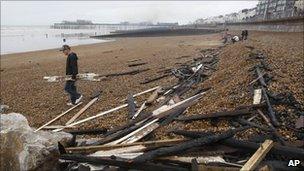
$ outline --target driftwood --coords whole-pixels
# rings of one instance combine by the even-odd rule
[[[274,146],[270,151],[271,154],[274,154],[288,157],[293,158],[304,159],[304,150],[300,148],[286,146],[278,145],[274,145]],[[259,144],[254,142],[241,140],[238,140],[234,138],[231,138],[221,141],[222,144],[229,146],[247,151],[255,151],[259,148]],[[208,132],[190,131],[171,131],[179,135],[182,135],[186,137],[192,138],[196,138],[203,137],[209,134],[212,134],[212,132]]]
[[[245,164],[241,169],[240,171],[248,171],[255,170],[255,169],[264,158],[266,155],[270,150],[273,146],[274,144],[272,140],[266,140],[260,147],[253,155]]]
[[[102,150],[106,150],[118,148],[128,147],[132,146],[141,145],[145,146],[149,148],[157,148],[167,146],[171,146],[176,144],[181,143],[186,141],[186,139],[170,139],[168,140],[149,141],[142,142],[138,142],[126,144],[107,145],[88,146],[74,147],[69,147],[65,149],[68,153],[91,153]]]
[[[67,132],[73,135],[97,135],[104,134],[108,131],[107,130],[106,128],[101,128],[97,129],[93,129],[79,130],[69,130],[65,132]]]
[[[68,127],[77,125],[88,121],[99,117],[102,116],[103,116],[110,113],[126,107],[128,106],[128,104],[124,104],[124,105],[119,106],[115,108],[111,109],[107,111],[101,112],[97,114],[94,116],[89,117],[82,120],[80,120],[76,122],[69,124],[71,125],[67,125],[64,127]],[[57,132],[62,130],[64,128],[53,130],[53,132]]]
[[[120,131],[116,132],[105,137],[105,138],[98,141],[92,144],[93,145],[99,145],[108,143],[118,139],[122,137],[139,128],[143,126],[144,124],[145,126],[145,122],[140,121],[142,122],[141,123],[136,125],[136,124],[132,126],[128,127],[125,128]],[[144,119],[143,121],[147,120],[148,119]]]
[[[109,77],[118,76],[129,75],[133,75],[138,74],[142,72],[144,72],[150,70],[149,68],[145,69],[136,69],[136,70],[121,72],[119,73],[105,74],[101,76]]]
[[[191,121],[200,120],[208,118],[226,117],[227,117],[243,115],[251,114],[252,112],[251,110],[247,109],[238,109],[240,110],[227,111],[211,113],[207,114],[203,114],[188,116],[178,118],[175,120],[182,121]]]
[[[267,87],[267,86],[263,77],[263,75],[260,70],[259,67],[256,67],[256,72],[259,79],[258,79],[260,83],[263,87]]]
[[[92,97],[92,100],[87,104],[78,112],[68,121],[67,122],[65,125],[68,125],[75,121],[79,116],[83,113],[91,106],[99,99],[100,93],[99,93],[94,96],[96,97]]]
[[[127,160],[117,160],[108,158],[100,157],[95,157],[82,155],[76,154],[65,154],[61,155],[60,159],[65,160],[70,160],[78,162],[82,162],[94,164],[99,165],[105,165],[116,166],[122,168],[128,169],[145,170],[151,171],[160,170],[171,170],[184,171],[188,171],[188,169],[186,168],[175,166],[166,165],[150,163],[150,162],[143,163],[139,165],[136,163],[130,162]]]
[[[168,155],[176,154],[191,148],[209,144],[212,143],[217,142],[221,140],[226,139],[232,136],[236,133],[244,130],[250,128],[248,127],[242,127],[244,128],[240,128],[232,130],[227,131],[224,133],[217,135],[213,135],[205,137],[201,137],[196,139],[190,140],[186,142],[182,143],[176,145],[171,147],[161,148],[147,152],[140,156],[135,158],[133,161],[136,162],[145,162],[161,156]]]
[[[169,74],[165,74],[154,78],[150,79],[140,82],[140,84],[145,84],[153,82],[161,79],[172,75],[171,73]]]
[[[143,102],[143,103],[133,116],[132,118],[133,120],[145,109],[146,105],[146,101]]]
[[[129,63],[128,67],[132,67],[139,66],[147,64],[146,62],[141,62],[143,63],[130,64]]]
[[[129,114],[129,118],[131,118],[135,115],[136,111],[136,105],[134,101],[133,95],[129,94],[127,97],[128,108]]]
[[[45,124],[34,131],[35,132],[36,132],[42,129],[55,121],[69,112],[77,107],[83,103],[81,102],[76,105],[72,107],[66,111],[57,116],[53,119]]]
[[[133,95],[134,98],[141,95],[148,93],[155,90],[159,88],[161,86],[157,86],[152,88],[151,88],[147,90],[141,92]],[[126,98],[122,100],[120,101],[123,102],[127,100]]]
[[[273,110],[273,109],[268,96],[265,88],[263,86],[262,88],[262,93],[266,102],[268,111],[268,114],[271,121],[274,126],[279,126],[279,124],[276,118],[275,113]]]
[[[260,109],[257,109],[257,110],[259,114],[264,120],[270,128],[272,131],[274,136],[277,137],[277,138],[280,142],[282,145],[286,145],[286,143],[283,138],[278,132],[275,127],[274,127],[270,121],[264,114]]]

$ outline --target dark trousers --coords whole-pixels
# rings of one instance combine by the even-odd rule
[[[65,90],[68,94],[69,92],[71,102],[74,104],[76,100],[76,99],[80,97],[80,94],[77,92],[75,84],[75,81],[66,81],[65,88]]]

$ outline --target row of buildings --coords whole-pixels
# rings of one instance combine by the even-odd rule
[[[244,9],[238,12],[233,13],[229,14],[212,17],[205,18],[196,20],[194,24],[212,24],[230,22],[236,22],[257,21],[264,20],[277,19],[295,17],[300,16],[304,16],[304,0],[260,0],[255,8],[248,9]]]

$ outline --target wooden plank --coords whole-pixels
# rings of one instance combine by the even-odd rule
[[[186,139],[169,139],[167,140],[148,141],[142,142],[137,142],[129,144],[125,144],[107,145],[87,146],[77,147],[70,147],[66,148],[66,151],[69,153],[91,153],[96,151],[113,149],[118,148],[122,148],[131,146],[142,145],[148,147],[155,147],[170,146],[176,144],[181,143],[186,141]]]
[[[134,98],[141,95],[148,93],[155,90],[159,88],[161,86],[157,86],[152,88],[141,92],[133,95]],[[126,98],[121,101],[122,102],[123,102],[127,100]]]
[[[131,118],[135,115],[136,111],[136,105],[134,101],[133,95],[129,94],[127,97],[128,108],[129,114],[129,118]]]
[[[168,155],[172,155],[189,149],[195,147],[197,147],[213,143],[217,142],[221,140],[226,139],[233,136],[234,135],[238,132],[242,131],[249,128],[250,127],[243,127],[241,128],[233,129],[217,135],[213,135],[205,137],[201,137],[196,139],[191,140],[169,147],[158,148],[158,149],[147,152],[142,155],[138,157],[133,160],[135,162],[145,162],[153,159],[157,157]]]
[[[260,147],[253,155],[245,164],[241,169],[241,171],[253,171],[264,158],[266,155],[270,150],[273,146],[274,144],[272,140],[265,140],[265,141]]]
[[[136,112],[132,118],[134,120],[142,111],[146,106],[146,101],[144,101],[144,102],[141,106]]]
[[[40,127],[33,132],[36,132],[40,130],[46,126],[47,126],[55,121],[69,112],[82,104],[82,102],[81,102],[76,105],[72,107],[64,112],[57,116],[53,119]]]
[[[135,145],[137,146],[132,146],[119,148],[106,150],[101,150],[89,155],[89,156],[104,157],[112,157],[110,156],[120,154],[124,153],[128,153],[141,152],[148,148],[142,145]]]
[[[51,126],[46,126],[43,128],[41,129],[57,129],[65,127],[64,125],[49,125]],[[76,128],[73,126],[71,127],[67,127],[70,128]]]
[[[260,89],[255,89],[254,92],[253,104],[260,104],[262,95],[262,90]]]
[[[80,120],[76,122],[69,124],[71,125],[66,125],[65,128],[68,127],[77,125],[88,121],[99,117],[102,116],[103,116],[110,113],[126,107],[129,105],[127,104],[123,104],[123,105],[116,107],[107,111],[101,112],[93,116],[86,118],[82,120]],[[57,132],[61,130],[59,129],[55,129],[57,130],[53,130],[53,132]]]
[[[154,123],[152,124],[138,132],[126,140],[121,143],[122,144],[126,144],[133,143],[141,139],[153,131],[159,127],[159,124],[158,123]]]
[[[181,121],[192,121],[205,119],[210,118],[224,117],[228,117],[242,115],[247,115],[252,113],[250,109],[246,109],[246,108],[244,109],[238,109],[230,111],[217,112],[206,114],[201,114],[189,116],[181,117],[176,119],[176,120]]]
[[[75,121],[79,116],[83,113],[91,106],[98,100],[98,97],[96,97],[93,99],[87,104],[79,111],[68,121],[67,121],[65,125],[68,125]]]
[[[126,140],[134,135],[136,135],[136,134],[150,125],[158,121],[159,119],[157,118],[149,122],[143,126],[137,129],[129,134],[128,134],[125,136],[119,139],[114,141],[107,144],[105,145],[114,145],[122,142]]]

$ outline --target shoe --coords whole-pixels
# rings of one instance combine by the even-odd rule
[[[66,104],[68,105],[66,106],[73,106],[76,105],[70,102]]]
[[[75,104],[77,104],[82,100],[83,96],[81,94],[80,96],[77,100],[76,98]]]

